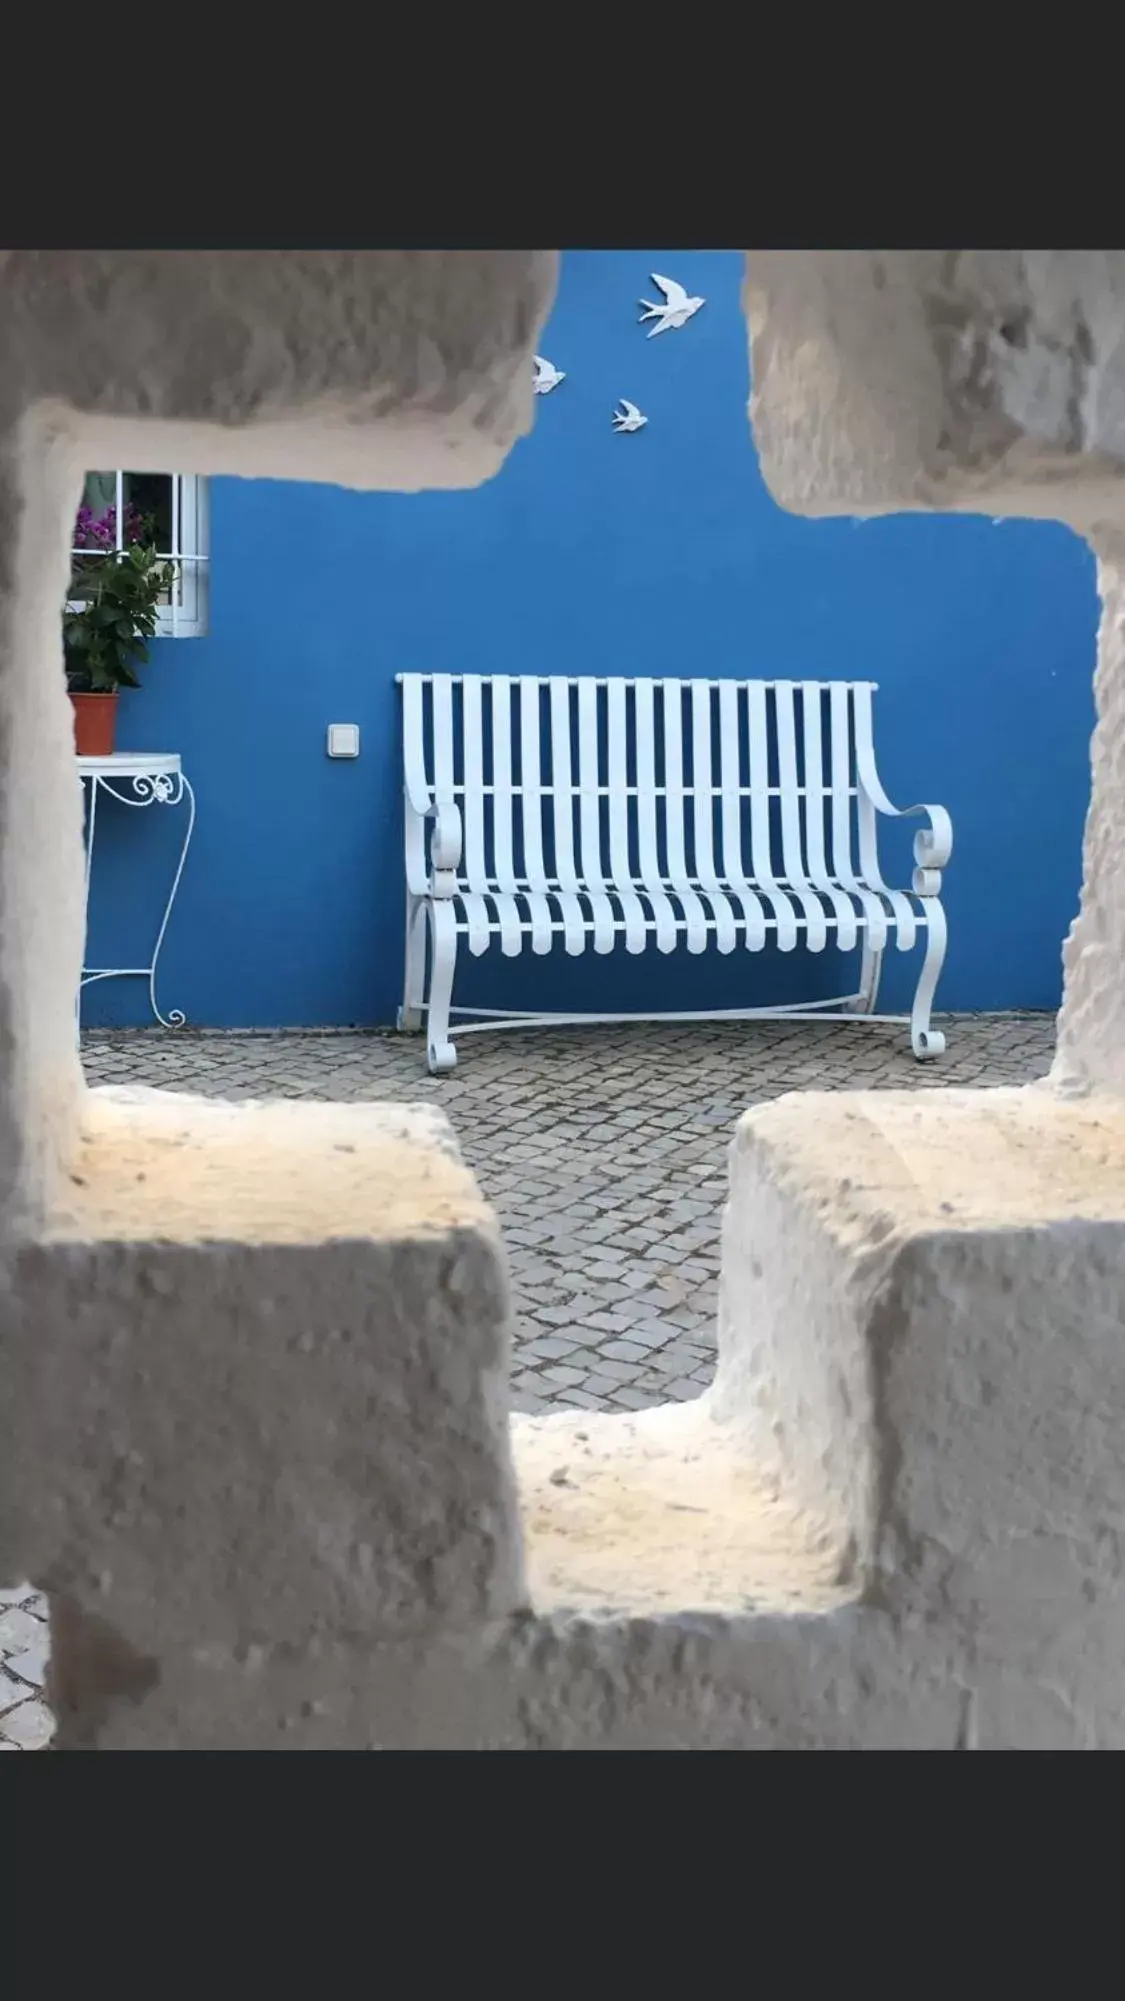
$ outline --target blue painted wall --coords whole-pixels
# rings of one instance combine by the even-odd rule
[[[1060,943],[1076,907],[1088,774],[1096,604],[1092,558],[1075,536],[1055,525],[919,516],[868,522],[811,522],[783,514],[764,487],[745,414],[749,379],[738,253],[665,250],[566,253],[558,303],[540,346],[568,379],[535,407],[536,426],[489,485],[467,494],[363,495],[312,485],[218,479],[212,485],[212,599],[208,638],[156,644],[143,691],[122,696],[118,747],[178,748],[198,791],[198,829],[163,958],[161,997],[201,1026],[372,1024],[392,1022],[401,980],[402,880],[396,672],[406,669],[875,678],[880,772],[893,798],[941,800],[953,813],[957,849],[946,882],[951,945],[938,1005],[957,1008],[1055,1007],[1060,993]],[[835,956],[565,959],[514,963],[493,955],[469,966],[455,999],[526,1006],[705,1006],[839,990]],[[101,964],[136,960],[174,858],[172,815],[103,813],[89,950]],[[646,340],[635,307],[653,268],[672,274],[708,302],[684,330]],[[145,1021],[141,984],[107,983],[86,995],[86,1022]],[[323,744],[328,721],[358,722],[364,751],[357,763],[328,761]],[[621,395],[638,402],[650,424],[632,437],[611,432],[611,411]],[[883,998],[903,1004],[911,979],[892,959]]]

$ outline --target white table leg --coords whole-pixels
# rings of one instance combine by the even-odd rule
[[[182,1010],[173,1009],[165,1016],[157,1001],[156,984],[160,954],[180,883],[195,824],[195,798],[192,786],[182,771],[120,773],[89,772],[91,791],[88,811],[85,868],[85,920],[88,929],[89,901],[98,790],[103,787],[118,803],[138,809],[154,805],[180,805],[186,797],[188,810],[180,852],[150,961],[146,966],[83,969],[76,1005],[76,1033],[80,1023],[81,992],[89,985],[106,978],[139,976],[147,979],[153,1016],[164,1027],[183,1026],[186,1018]]]

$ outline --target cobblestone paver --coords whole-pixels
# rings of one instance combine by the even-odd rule
[[[503,1222],[514,1293],[513,1406],[528,1412],[559,1406],[622,1411],[698,1395],[713,1371],[720,1226],[731,1128],[744,1108],[796,1089],[942,1088],[1026,1083],[1046,1073],[1054,1044],[1053,1015],[947,1018],[948,1053],[930,1065],[915,1064],[902,1027],[794,1023],[645,1025],[465,1038],[457,1071],[440,1080],[428,1077],[421,1038],[382,1034],[208,1034],[156,1031],[87,1034],[82,1053],[92,1083],[141,1083],[232,1098],[435,1100],[447,1110],[465,1156]],[[12,1648],[0,1648],[0,1741],[42,1728],[28,1630],[20,1625]],[[43,1607],[25,1595],[14,1610],[38,1621]]]

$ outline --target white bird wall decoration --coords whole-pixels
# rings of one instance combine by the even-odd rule
[[[665,296],[663,304],[655,305],[643,298],[638,301],[645,309],[640,318],[640,325],[651,318],[657,321],[648,334],[650,339],[667,330],[680,328],[706,303],[702,296],[689,296],[680,284],[653,272],[652,280]]]
[[[557,370],[549,360],[537,355],[533,358],[535,372],[533,382],[534,393],[542,395],[548,394],[566,379],[566,372]]]
[[[622,398],[619,404],[619,408],[614,411],[612,421],[614,431],[618,433],[630,433],[638,430],[647,424],[648,420],[632,402]]]

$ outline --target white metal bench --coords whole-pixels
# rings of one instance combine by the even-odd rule
[[[593,679],[401,674],[405,795],[406,959],[401,1029],[427,1028],[429,1068],[438,1073],[456,1064],[449,1016],[472,1015],[457,1032],[591,1021],[790,1018],[905,1019],[875,1013],[882,955],[890,940],[906,952],[924,935],[924,957],[909,1019],[913,1052],[919,1059],[941,1054],[945,1039],[929,1018],[947,941],[940,873],[952,850],[951,818],[939,805],[901,809],[929,820],[915,836],[912,887],[889,889],[877,853],[877,814],[900,816],[880,786],[873,752],[872,683]],[[477,957],[498,940],[502,954],[547,953],[560,936],[568,953],[646,950],[764,948],[824,950],[831,933],[842,952],[863,948],[858,992],[804,1004],[657,1015],[511,1013],[450,1005],[458,947]]]

